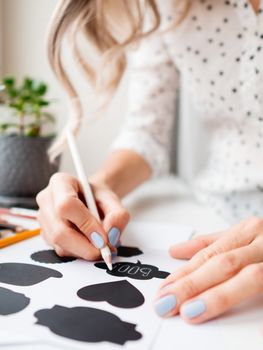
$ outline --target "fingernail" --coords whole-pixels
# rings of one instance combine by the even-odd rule
[[[187,318],[192,319],[199,316],[206,311],[206,306],[203,300],[199,299],[198,301],[198,299],[191,302],[188,303],[183,306],[182,305],[181,313]]]
[[[112,252],[111,256],[112,254],[112,258],[114,258],[118,256],[118,253],[116,252]]]
[[[170,312],[176,307],[177,301],[176,296],[174,295],[168,295],[159,299],[155,304],[155,310],[158,315],[162,317],[163,316]]]
[[[116,246],[117,242],[118,243],[120,235],[120,230],[118,228],[114,227],[112,228],[111,228],[108,234],[110,244],[113,246]]]
[[[92,232],[90,237],[91,237],[92,242],[96,248],[100,249],[103,248],[104,244],[104,241],[101,235],[96,232]]]

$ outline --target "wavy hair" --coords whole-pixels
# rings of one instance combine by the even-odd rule
[[[51,20],[47,41],[49,62],[58,79],[62,84],[68,95],[70,103],[70,111],[67,126],[51,147],[49,152],[52,160],[63,150],[65,139],[65,129],[70,128],[75,134],[81,125],[82,115],[82,107],[78,93],[65,69],[62,58],[62,45],[65,38],[67,38],[75,60],[81,67],[87,79],[94,89],[97,109],[103,109],[116,90],[120,82],[127,65],[126,52],[127,48],[155,32],[160,27],[161,17],[156,0],[60,0]],[[81,34],[90,46],[89,52],[91,57],[84,56],[80,49],[79,36]],[[189,8],[190,1],[185,1],[184,10],[176,24],[183,19]],[[145,29],[145,17],[150,18],[150,28]]]

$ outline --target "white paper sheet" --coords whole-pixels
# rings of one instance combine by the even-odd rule
[[[146,281],[107,275],[106,271],[94,267],[94,263],[80,260],[61,264],[42,264],[34,262],[29,256],[33,253],[45,249],[49,249],[40,237],[36,237],[1,250],[1,262],[20,262],[40,265],[57,270],[63,274],[63,278],[50,278],[32,286],[23,287],[0,283],[0,286],[5,287],[17,292],[24,294],[31,299],[29,306],[22,311],[8,316],[0,316],[0,329],[10,331],[10,336],[14,343],[21,333],[21,339],[17,339],[18,343],[27,343],[27,350],[35,346],[28,343],[36,341],[52,346],[60,346],[64,348],[84,349],[141,349],[146,350],[152,347],[161,325],[161,321],[154,313],[152,303],[158,287],[162,280],[155,278]],[[35,325],[36,320],[33,314],[40,309],[52,308],[55,304],[67,307],[74,307],[78,306],[91,307],[108,311],[116,315],[123,321],[136,324],[136,328],[143,336],[140,340],[127,342],[123,347],[108,342],[94,343],[84,343],[57,336],[46,327],[39,325]],[[170,258],[167,251],[168,245],[181,241],[188,240],[194,231],[189,227],[172,225],[131,223],[126,230],[122,240],[122,245],[136,246],[142,250],[144,254],[128,258],[117,257],[116,261],[134,262],[138,260],[142,263],[153,265],[164,271],[171,272],[182,263]],[[80,299],[76,294],[79,289],[92,284],[117,281],[125,279],[141,291],[145,298],[145,303],[139,307],[130,309],[117,308],[105,302],[91,302]],[[7,333],[3,339],[2,345],[6,344],[8,338]],[[1,332],[0,334],[0,345],[1,343]]]
[[[182,349],[187,349],[204,350],[210,349],[217,350],[263,350],[263,334],[262,330],[263,318],[263,294],[237,306],[233,309],[216,319],[200,325],[190,325],[185,323],[179,316],[163,320],[162,324],[152,350],[158,350],[163,349],[167,350]]]

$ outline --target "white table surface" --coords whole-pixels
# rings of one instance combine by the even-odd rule
[[[229,225],[223,218],[216,215],[214,211],[196,202],[183,183],[173,176],[169,176],[164,178],[148,182],[126,198],[124,202],[131,214],[132,219],[139,221],[149,222],[149,221],[165,223],[187,224],[195,228],[197,234],[203,234],[226,229]]]
[[[160,329],[150,349],[157,350],[163,349],[167,350],[178,349],[186,350],[190,349],[201,350],[236,350],[245,350],[249,349],[254,350],[263,350],[263,332],[260,331],[260,326],[263,325],[263,295],[237,308],[217,319],[203,325],[193,326],[187,325],[178,317],[163,321]],[[174,177],[171,176],[166,178],[149,183],[141,187],[131,195],[125,199],[124,203],[130,211],[132,218],[137,221],[165,223],[187,224],[191,226],[195,229],[196,234],[202,234],[225,229],[230,225],[220,217],[219,217],[210,209],[196,203],[188,192],[185,186]],[[46,345],[29,344],[22,346],[1,346],[1,350],[54,350],[58,348]]]
[[[161,329],[152,348],[154,350],[164,349],[169,350],[179,349],[186,350],[190,349],[201,350],[249,350],[263,350],[263,294],[253,300],[238,307],[219,318],[209,322],[204,325],[193,326],[187,325],[178,317],[163,321]],[[139,189],[126,200],[125,203],[131,211],[132,217],[138,221],[148,221],[183,224],[187,224],[193,227],[196,234],[203,234],[220,231],[229,227],[229,224],[223,218],[218,216],[213,210],[197,203],[192,197],[186,187],[176,178],[171,176],[148,184]]]

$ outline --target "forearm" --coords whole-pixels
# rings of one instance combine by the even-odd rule
[[[151,170],[147,162],[139,155],[133,151],[127,150],[118,150],[111,153],[102,166],[90,179],[90,183],[101,183],[107,186],[120,197],[122,197],[129,193],[145,181],[150,178]]]

